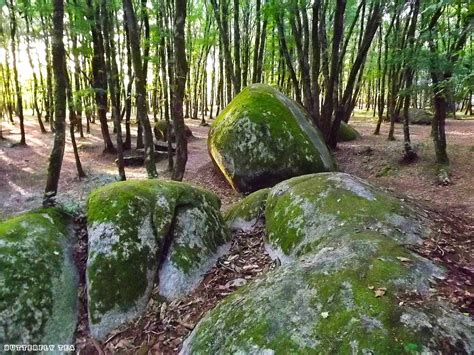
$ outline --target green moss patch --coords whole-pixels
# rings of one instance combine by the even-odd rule
[[[413,208],[387,193],[368,184],[355,177],[342,173],[320,173],[293,178],[276,185],[269,193],[265,214],[268,243],[285,256],[299,256],[312,253],[322,241],[326,239],[341,238],[366,231],[373,231],[404,244],[413,244],[420,243],[424,233],[428,232],[425,221]]]
[[[76,305],[78,277],[72,258],[72,243],[68,228],[70,217],[57,209],[50,208],[35,210],[0,222],[0,344],[71,344],[76,322]]]
[[[252,229],[258,221],[260,219],[264,218],[264,215],[267,197],[270,190],[271,189],[268,188],[262,189],[252,193],[234,204],[227,210],[224,217],[228,226],[232,230],[245,230]]]
[[[320,132],[312,125],[303,109],[293,101],[268,85],[260,84],[255,84],[246,88],[238,95],[231,102],[214,121],[209,133],[209,151],[213,160],[229,182],[237,190],[243,192],[250,192],[273,185],[281,181],[294,176],[315,172],[336,170],[336,166]]]

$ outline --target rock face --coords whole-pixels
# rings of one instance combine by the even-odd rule
[[[410,123],[415,124],[426,125],[430,125],[432,121],[433,117],[432,113],[426,110],[413,108],[409,108],[409,119]]]
[[[430,296],[430,290],[445,271],[430,261],[409,250],[406,246],[420,243],[430,230],[425,217],[407,204],[359,179],[346,174],[325,173],[297,177],[278,184],[268,194],[265,216],[267,233],[267,248],[271,256],[280,259],[282,266],[268,273],[262,278],[243,287],[227,298],[201,320],[184,344],[182,354],[227,353],[292,353],[297,354],[320,353],[426,353],[439,351],[450,353],[472,353],[474,346],[472,320],[449,305]]]
[[[320,132],[310,122],[304,110],[296,103],[272,87],[262,84],[255,84],[246,88],[238,95],[232,101],[221,113],[213,123],[209,132],[208,148],[214,162],[234,189],[243,192],[251,192],[264,187],[269,187],[291,177],[310,173],[335,170],[336,166]]]
[[[72,344],[76,324],[77,312],[76,305],[78,278],[72,255],[72,242],[68,227],[69,217],[56,208],[40,209],[0,222],[0,344]]]
[[[91,194],[88,203],[89,251],[87,266],[88,303],[91,331],[94,337],[101,339],[109,332],[121,324],[134,318],[142,312],[147,304],[158,273],[160,280],[160,294],[169,298],[175,298],[189,291],[200,281],[201,277],[227,247],[229,235],[219,211],[220,201],[214,194],[182,183],[147,180],[114,183],[97,190]]]
[[[348,124],[343,121],[340,125],[337,138],[338,142],[352,141],[355,140],[359,139],[361,136],[358,131],[354,129],[351,125]]]

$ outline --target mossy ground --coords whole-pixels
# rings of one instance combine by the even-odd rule
[[[265,187],[272,186],[278,182],[294,176],[312,172],[335,170],[335,163],[316,128],[308,123],[303,110],[295,103],[271,87],[263,84],[257,84],[246,88],[224,109],[214,122],[210,130],[208,143],[211,156],[232,186],[242,192],[250,192]]]
[[[71,341],[75,326],[76,315],[75,310],[77,279],[77,274],[71,259],[71,244],[68,227],[70,217],[58,209],[49,208],[35,210],[0,222],[0,299],[0,344],[13,344],[42,343],[43,340],[58,341],[65,344]]]

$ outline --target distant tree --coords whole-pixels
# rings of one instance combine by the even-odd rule
[[[17,10],[13,1],[14,0],[7,0],[6,3],[9,9],[10,21],[11,49],[13,61],[13,75],[16,97],[16,112],[19,118],[20,124],[21,137],[19,144],[22,145],[26,145],[24,122],[23,101],[22,90],[18,76],[17,57],[17,23],[16,14]]]

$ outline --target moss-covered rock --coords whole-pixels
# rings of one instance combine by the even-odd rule
[[[88,199],[89,255],[87,265],[88,302],[91,331],[94,336],[100,339],[117,326],[134,318],[144,310],[153,288],[160,263],[164,260],[160,280],[164,295],[168,297],[177,297],[192,289],[217,255],[219,246],[223,248],[228,238],[228,234],[219,211],[220,201],[214,194],[187,184],[154,180],[121,182],[110,184],[93,192]],[[184,225],[180,222],[185,214],[187,218]]]
[[[430,125],[433,119],[433,115],[434,114],[429,111],[421,109],[414,108],[410,108],[409,111],[409,119],[410,123],[414,124],[425,125]]]
[[[72,255],[72,240],[68,226],[71,218],[57,209],[49,208],[35,210],[0,222],[0,344],[72,344],[77,318],[77,310],[76,306],[78,278]]]
[[[290,260],[317,251],[325,240],[351,238],[353,234],[372,232],[382,235],[406,245],[421,243],[423,237],[429,232],[425,218],[418,212],[414,208],[382,190],[377,188],[358,178],[344,173],[322,173],[302,176],[287,180],[275,186],[269,194],[265,214],[268,243],[279,255],[283,262],[289,256]]]
[[[160,141],[168,141],[167,128],[167,124],[166,120],[160,120],[154,123],[154,130],[155,138]],[[186,124],[185,127],[185,134],[187,138],[193,137],[193,135],[191,130]],[[171,121],[171,142],[175,142],[176,139],[173,124]]]
[[[252,229],[260,219],[264,217],[264,215],[267,198],[270,188],[262,189],[250,194],[241,200],[233,204],[226,212],[224,217],[228,226],[232,231],[239,230],[247,231]]]
[[[221,113],[212,124],[209,134],[208,146],[211,157],[233,188],[242,192],[250,192],[273,185],[291,177],[310,173],[335,170],[336,166],[320,132],[310,121],[304,110],[300,106],[277,90],[267,85],[261,84],[255,84],[246,88],[238,95],[232,101]]]
[[[268,240],[266,247],[271,256],[280,258],[282,266],[238,290],[222,302],[201,320],[183,346],[182,354],[233,353],[273,353],[280,354],[359,353],[363,354],[408,353],[428,353],[440,351],[448,353],[470,353],[474,350],[473,321],[449,305],[429,296],[438,279],[446,277],[444,269],[408,249],[406,245],[419,243],[430,230],[423,216],[411,206],[355,177],[339,173],[324,173],[297,177],[278,184],[268,194],[265,216]]]
[[[338,142],[352,141],[355,140],[359,139],[361,136],[357,130],[350,125],[344,122],[341,122],[338,133],[338,137],[337,138]]]
[[[184,344],[181,354],[219,354],[223,353],[264,354],[383,354],[450,353],[472,353],[474,344],[472,337],[472,320],[446,304],[435,301],[412,305],[400,303],[396,296],[405,291],[411,292],[414,288],[408,284],[401,285],[399,272],[400,268],[417,278],[421,277],[402,264],[382,276],[376,263],[379,257],[384,257],[383,244],[366,255],[368,261],[351,259],[346,267],[330,261],[333,255],[336,261],[340,260],[336,249],[326,254],[326,258],[312,264],[293,263],[270,272],[263,277],[239,289],[207,314],[198,324]],[[377,298],[372,287],[384,287],[386,294]]]

